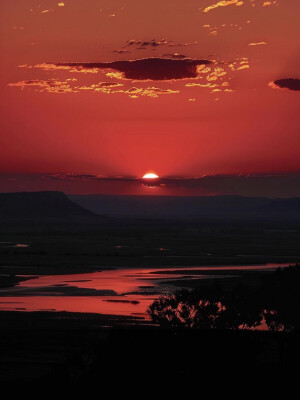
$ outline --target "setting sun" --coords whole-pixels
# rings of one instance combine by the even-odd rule
[[[143,177],[143,179],[156,179],[160,177],[154,173],[146,173]]]

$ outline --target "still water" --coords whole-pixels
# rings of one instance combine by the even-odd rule
[[[279,267],[284,268],[289,264],[266,264],[264,265],[238,266],[216,266],[157,268],[124,268],[88,273],[60,275],[35,276],[15,287],[0,290],[0,310],[42,311],[62,311],[95,313],[147,317],[146,309],[160,294],[174,292],[177,288],[173,281],[180,279],[202,279],[223,278],[232,272],[232,276],[238,276],[239,271],[274,270]],[[223,276],[221,271],[225,271]]]

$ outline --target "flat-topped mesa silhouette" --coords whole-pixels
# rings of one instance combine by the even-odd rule
[[[0,220],[29,220],[31,219],[38,220],[74,219],[83,218],[93,219],[93,217],[99,218],[95,213],[71,201],[64,193],[56,191],[43,191],[39,192],[27,192],[5,193],[0,193]]]

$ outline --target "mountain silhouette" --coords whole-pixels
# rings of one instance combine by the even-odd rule
[[[96,213],[103,214],[109,217],[126,218],[153,218],[181,220],[232,221],[264,221],[293,222],[300,221],[300,198],[285,198],[275,199],[263,197],[225,196],[190,196],[186,197],[182,196],[138,196],[122,195],[118,196],[106,195],[72,195],[68,197],[78,204]]]
[[[94,212],[86,209],[70,200],[64,193],[60,192],[42,191],[44,192],[28,192],[6,193],[0,193],[0,219],[5,221],[14,220],[18,221],[29,220],[42,220],[71,219],[80,219],[97,217]]]
[[[98,223],[114,218],[162,219],[169,220],[195,220],[229,222],[241,221],[250,222],[300,222],[300,198],[273,199],[262,197],[222,196],[185,197],[181,196],[138,196],[88,195],[67,195],[62,192],[48,191],[35,192],[0,193],[0,221],[21,221],[37,220],[54,222],[62,220]]]

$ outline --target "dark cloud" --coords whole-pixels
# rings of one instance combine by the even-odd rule
[[[294,78],[287,78],[285,79],[280,79],[273,82],[273,86],[274,85],[279,88],[285,88],[294,91],[300,91],[300,79]]]
[[[59,173],[61,174],[45,175],[46,180],[47,179],[58,180],[95,180],[96,176],[91,174],[79,174],[63,173]]]
[[[141,47],[147,47],[149,46],[156,47],[160,45],[160,43],[155,41],[156,40],[149,42],[146,41],[141,43]]]
[[[53,79],[45,80],[41,80],[35,79],[33,80],[26,80],[22,81],[21,80],[22,84],[30,86],[40,86],[47,85],[51,87],[53,87],[57,86],[61,84],[62,83]]]
[[[147,180],[131,176],[118,176],[106,177],[98,175],[88,174],[63,173],[42,175],[43,174],[8,174],[0,173],[0,192],[55,190],[64,191],[65,193],[82,194],[92,193],[121,194],[148,194],[194,196],[213,195],[232,195],[255,196],[287,198],[290,197],[300,197],[300,171],[299,173],[247,175],[210,175],[192,178],[168,177],[163,177],[156,180]],[[156,187],[152,193],[150,188],[146,193],[144,186],[152,187]]]
[[[167,58],[143,58],[145,59],[119,61],[99,63],[83,62],[85,63],[58,63],[54,65],[59,67],[63,66],[67,67],[89,69],[114,69],[124,74],[124,78],[138,80],[166,80],[190,78],[196,78],[198,75],[197,67],[203,65],[211,64],[211,61],[207,60],[182,59],[178,60]]]
[[[136,187],[143,185],[149,187],[159,187],[163,191],[160,193],[175,193],[199,195],[234,195],[255,196],[278,197],[300,197],[300,173],[293,174],[269,174],[247,175],[208,175],[200,177],[191,178],[169,177],[163,177],[155,179],[143,179],[131,176],[117,177],[106,177],[94,175],[70,174],[64,174],[46,175],[44,178],[53,180],[86,182],[113,183],[124,185],[132,184]]]
[[[300,196],[300,174],[252,174],[247,175],[209,175],[193,178],[162,177],[156,180],[150,180],[146,183],[144,179],[140,181],[148,186],[158,186],[169,189],[181,189],[194,193],[220,195],[224,194],[233,195],[258,196],[283,197],[296,196]]]
[[[153,40],[137,40],[133,39],[127,41],[125,47],[129,47],[128,46],[137,50],[144,50],[149,49],[154,50],[159,47],[164,46],[171,47],[175,47],[190,46],[198,44],[197,40],[193,42],[179,43],[174,43],[173,41],[169,40],[166,38],[159,40],[151,39]]]
[[[119,177],[106,177],[97,175],[87,174],[64,173],[57,173],[59,174],[45,175],[42,177],[46,179],[57,180],[86,181],[90,181],[117,182],[134,182],[138,181],[138,179],[134,177],[129,177],[125,176]]]
[[[127,46],[135,46],[140,49],[141,48],[145,48],[143,49],[154,47],[163,46],[169,44],[173,43],[172,42],[166,39],[158,40],[153,39],[148,41],[136,40],[131,40],[127,41]]]
[[[118,49],[120,50],[114,50],[113,53],[123,54],[130,53],[130,51],[128,50]]]

